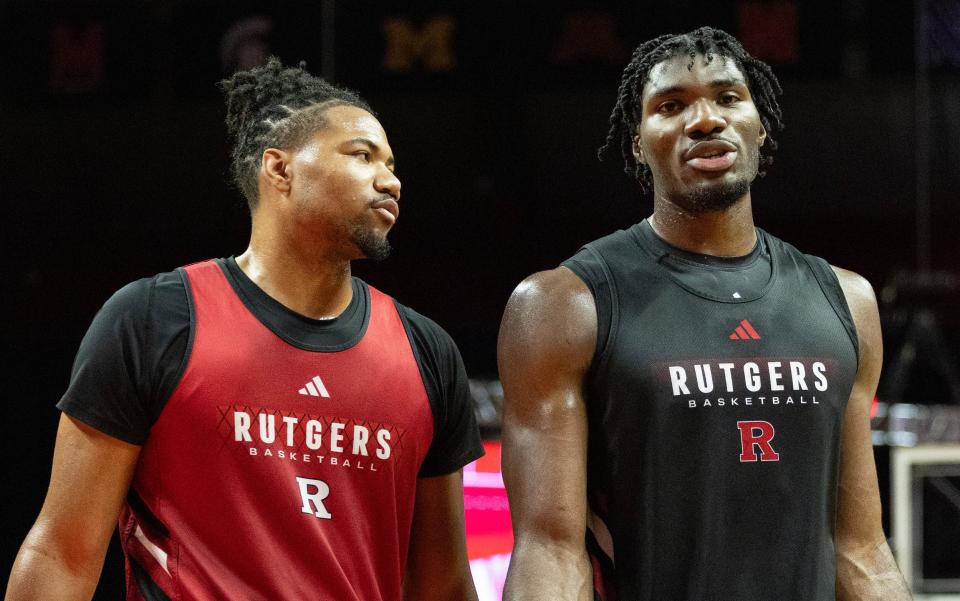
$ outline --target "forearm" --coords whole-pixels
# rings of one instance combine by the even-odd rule
[[[60,420],[49,488],[39,515],[21,547],[11,572],[6,595],[7,601],[56,599],[60,601],[89,600],[95,592],[107,550],[139,456],[140,447],[111,437],[63,413]]]
[[[69,562],[62,555],[43,545],[32,544],[29,537],[20,550],[11,571],[4,601],[28,601],[54,599],[65,601],[86,601],[91,599],[96,589],[102,567],[102,558],[98,561],[79,564]]]
[[[565,545],[535,540],[518,540],[515,545],[503,594],[503,601],[589,601],[593,599],[592,570],[583,542],[576,545]]]
[[[867,548],[839,548],[837,570],[837,601],[910,601],[912,596],[886,542],[882,542]]]
[[[404,582],[403,601],[477,601],[477,593],[469,569],[466,569],[446,578],[445,582],[440,582],[436,573],[429,577],[411,580]]]

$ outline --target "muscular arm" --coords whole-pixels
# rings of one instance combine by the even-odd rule
[[[60,418],[50,484],[41,512],[21,547],[12,569],[5,597],[7,601],[56,599],[61,600],[85,600],[91,598],[97,586],[105,554],[140,451],[140,447],[117,440],[64,415]]]
[[[592,573],[585,546],[587,512],[586,487],[587,421],[583,392],[584,377],[592,359],[596,342],[597,326],[594,300],[585,284],[569,270],[561,268],[531,276],[517,287],[508,303],[501,326],[498,345],[498,366],[504,389],[503,470],[510,504],[515,540],[503,600],[579,601],[592,599]]]
[[[414,515],[404,588],[404,599],[411,601],[477,601],[477,595],[470,571],[466,551],[463,499],[462,472],[458,471],[449,475],[418,479]]]
[[[869,283],[858,274],[835,268],[856,325],[859,342],[860,356],[858,373],[845,414],[841,453],[837,523],[837,601],[908,601],[911,596],[885,539],[881,524],[881,511],[869,422],[871,405],[879,378],[882,359],[882,344],[876,299]]]

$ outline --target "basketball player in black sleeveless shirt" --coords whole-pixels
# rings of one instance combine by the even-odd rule
[[[779,84],[767,65],[749,56],[734,37],[704,27],[687,34],[662,36],[639,46],[624,74],[603,155],[619,146],[629,172],[654,193],[654,214],[643,222],[586,245],[559,268],[530,276],[514,291],[504,314],[499,343],[499,365],[505,393],[504,470],[517,539],[504,594],[504,600],[749,601],[903,600],[910,597],[883,536],[868,413],[880,371],[881,341],[875,296],[864,278],[807,255],[753,225],[750,188],[780,127]]]

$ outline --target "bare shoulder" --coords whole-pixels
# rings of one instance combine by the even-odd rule
[[[871,284],[862,276],[852,271],[830,265],[837,276],[851,311],[855,313],[866,310],[875,310],[877,305],[877,301],[875,293]]]
[[[535,273],[522,281],[513,292],[507,304],[501,325],[498,345],[502,359],[518,359],[517,355],[535,353],[543,359],[555,358],[581,365],[588,364],[591,359],[596,342],[597,322],[595,301],[589,289],[581,279],[564,266],[551,270]]]
[[[555,269],[535,273],[524,279],[513,291],[508,304],[508,309],[534,309],[538,311],[545,309],[555,309],[560,310],[569,309],[574,311],[588,309],[591,314],[595,312],[593,297],[585,283],[570,270],[565,267],[559,267]]]
[[[509,326],[511,333],[526,337],[548,325],[550,330],[572,337],[586,336],[596,338],[596,307],[592,294],[584,282],[565,266],[554,269],[535,273],[523,280],[514,290],[509,300],[505,311],[502,328]]]

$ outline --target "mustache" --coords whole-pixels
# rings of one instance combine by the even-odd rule
[[[374,205],[386,201],[391,201],[398,202],[398,199],[392,195],[388,194],[384,194],[375,197],[368,200],[368,205]]]
[[[695,140],[694,145],[698,143],[705,142],[712,142],[717,141],[726,143],[731,145],[735,147],[740,151],[740,145],[734,141],[726,138],[719,134],[715,134],[711,133],[706,135],[702,138]]]

